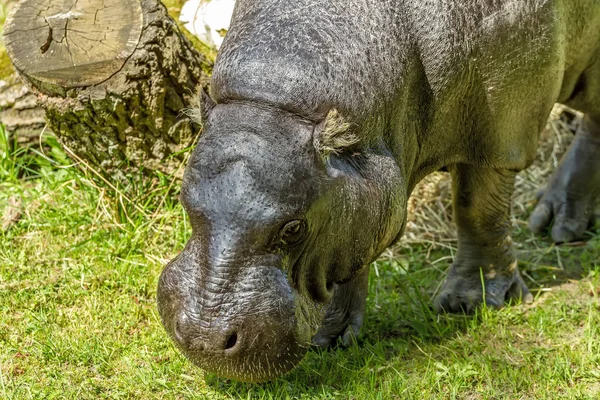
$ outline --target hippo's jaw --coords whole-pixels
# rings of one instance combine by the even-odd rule
[[[198,269],[198,260],[204,258],[203,249],[197,240],[191,239],[184,251],[165,268],[160,278],[158,290],[158,304],[163,325],[177,346],[189,360],[206,371],[227,378],[250,382],[259,382],[269,380],[287,373],[297,365],[305,354],[324,314],[324,306],[307,299],[291,288],[281,268],[265,266],[242,267],[233,285],[219,283],[219,275]]]

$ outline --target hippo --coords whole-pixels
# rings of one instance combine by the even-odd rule
[[[510,235],[510,201],[516,174],[534,162],[538,139],[556,101],[585,113],[580,129],[532,213],[529,225],[534,232],[549,232],[556,243],[580,240],[588,227],[600,189],[600,3],[596,0],[293,0],[237,0],[230,27],[214,66],[210,93],[203,92],[199,110],[204,130],[185,170],[180,198],[191,222],[192,234],[183,251],[164,268],[158,283],[157,302],[164,327],[183,354],[202,369],[225,378],[256,382],[271,380],[292,370],[310,348],[353,344],[363,323],[370,265],[385,249],[400,239],[407,221],[407,200],[416,184],[429,173],[445,168],[452,176],[453,209],[459,247],[433,306],[438,312],[471,312],[481,303],[497,309],[510,301],[531,301],[532,296],[520,274]]]

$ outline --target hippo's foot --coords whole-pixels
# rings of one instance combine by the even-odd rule
[[[488,307],[499,309],[507,302],[520,301],[530,303],[533,298],[519,272],[516,260],[504,272],[498,273],[488,267],[488,273],[483,273],[483,268],[478,275],[477,269],[468,269],[473,272],[466,275],[459,273],[460,268],[452,266],[439,294],[434,303],[436,312],[465,313],[472,313],[474,309],[480,305],[485,297],[485,303]]]
[[[585,232],[593,223],[595,202],[600,192],[600,127],[588,118],[584,118],[581,130],[577,135],[552,177],[548,186],[544,192],[530,218],[530,229],[535,233],[541,233],[552,225],[551,234],[553,241],[557,243],[569,242],[583,238]]]
[[[500,308],[507,301],[519,299],[531,301],[532,297],[519,272],[510,235],[510,199],[514,186],[515,171],[489,169],[460,164],[452,167],[454,215],[458,230],[458,249],[454,263],[451,267],[440,292],[434,303],[437,312],[471,312],[484,301],[489,307]]]
[[[328,308],[320,329],[313,339],[313,345],[317,348],[327,348],[336,346],[339,343],[343,347],[348,347],[356,342],[363,323],[366,305],[366,300],[368,289],[368,283],[369,267],[365,267],[360,273],[355,276],[352,280],[345,284],[337,286]]]

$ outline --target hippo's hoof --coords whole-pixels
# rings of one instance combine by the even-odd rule
[[[353,310],[336,310],[336,312],[328,313],[321,328],[312,340],[314,348],[328,348],[337,346],[348,347],[356,343],[363,323],[364,316],[364,312],[353,312]]]
[[[481,278],[478,273],[474,273],[467,277],[464,277],[454,272],[454,267],[451,267],[449,274],[444,282],[440,293],[434,301],[434,307],[437,312],[460,313],[472,313],[476,307],[480,305],[484,296],[481,283]],[[531,303],[533,298],[516,267],[509,275],[493,274],[489,274],[484,278],[485,288],[485,301],[487,306],[498,309],[503,307],[504,304],[509,301],[522,301],[526,303]]]
[[[363,323],[366,306],[366,300],[368,289],[368,282],[369,268],[367,267],[360,272],[349,282],[336,287],[320,329],[317,334],[312,338],[313,346],[317,348],[326,348],[333,347],[339,344],[343,347],[349,347],[357,341]]]

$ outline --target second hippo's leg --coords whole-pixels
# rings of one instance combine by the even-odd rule
[[[516,300],[531,301],[532,297],[519,272],[510,234],[510,201],[514,187],[515,171],[482,168],[459,163],[451,168],[452,178],[454,216],[458,231],[458,251],[434,305],[438,312],[470,312],[485,299],[487,305],[496,308],[502,307],[505,302],[512,299]]]

